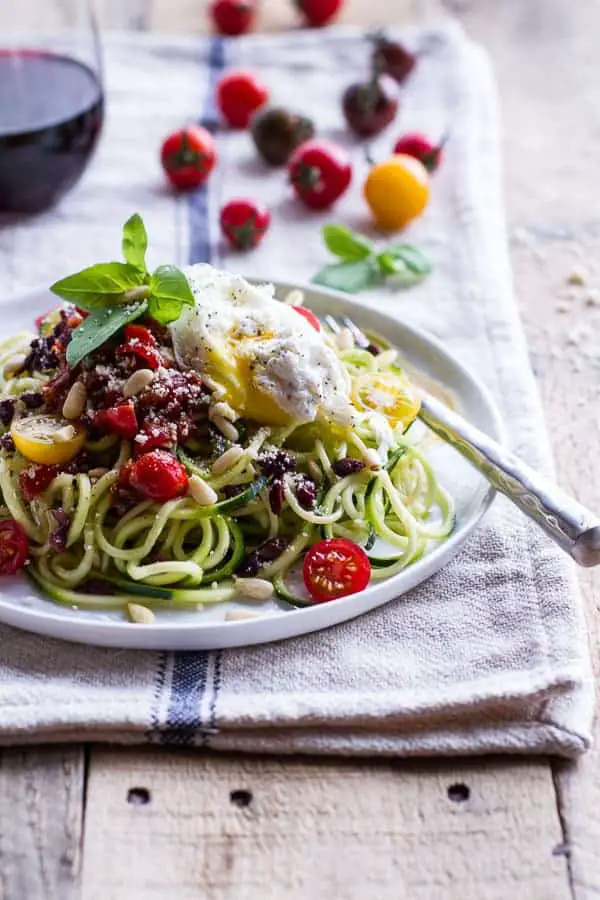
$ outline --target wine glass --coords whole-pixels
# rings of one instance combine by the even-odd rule
[[[77,182],[88,164],[101,132],[104,108],[104,98],[100,46],[92,0],[0,0],[0,212],[37,212],[52,205]]]

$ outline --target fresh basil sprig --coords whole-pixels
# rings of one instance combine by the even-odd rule
[[[356,293],[380,283],[389,278],[396,286],[407,288],[419,282],[432,271],[432,265],[419,249],[409,244],[396,244],[378,251],[367,238],[342,225],[328,224],[323,227],[322,231],[325,244],[332,254],[342,261],[325,266],[311,279],[315,283],[348,293]]]
[[[148,242],[145,226],[137,212],[125,224],[123,230],[122,249],[125,262],[99,263],[58,281],[49,290],[86,311],[90,314],[81,325],[73,331],[72,338],[67,347],[66,357],[69,365],[74,366],[100,346],[126,324],[138,318],[146,312],[161,324],[168,324],[178,319],[185,306],[194,306],[194,299],[185,275],[175,266],[160,266],[151,275],[147,269],[145,259]]]

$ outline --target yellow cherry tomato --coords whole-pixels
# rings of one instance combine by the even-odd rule
[[[17,450],[31,462],[47,465],[63,464],[69,461],[82,449],[86,436],[85,429],[78,425],[47,415],[35,415],[15,420],[11,428],[11,435]]]
[[[405,227],[423,212],[429,200],[429,178],[427,170],[421,162],[413,157],[402,153],[372,167],[364,185],[364,194],[376,223],[384,230],[395,231]]]
[[[391,425],[395,427],[401,423],[405,429],[415,420],[420,408],[420,400],[411,384],[405,376],[391,372],[370,372],[357,377],[354,381],[352,391],[352,399],[356,409],[375,411],[385,416]]]

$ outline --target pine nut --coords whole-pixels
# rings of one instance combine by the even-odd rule
[[[231,422],[235,422],[238,416],[234,409],[227,403],[222,401],[219,401],[212,406],[209,410],[209,419],[214,420],[215,416],[219,417],[219,416]]]
[[[240,578],[236,577],[234,580],[236,588],[241,595],[256,600],[265,600],[271,597],[275,591],[272,583],[264,579],[251,577],[245,578]]]
[[[351,349],[354,347],[354,339],[351,332],[347,327],[342,327],[335,337],[336,343],[339,350],[343,351]]]
[[[260,617],[260,614],[255,612],[244,610],[231,610],[226,613],[224,617],[224,621],[240,621],[258,618]]]
[[[198,475],[194,474],[189,479],[189,494],[200,506],[207,506],[215,504],[218,500],[218,496],[214,489]]]
[[[221,415],[215,415],[211,418],[214,424],[229,441],[237,441],[239,438],[239,433],[233,424]]]
[[[243,448],[239,445],[234,445],[224,452],[212,465],[212,473],[215,475],[220,475],[237,463],[244,454]]]
[[[304,301],[304,292],[299,289],[292,289],[286,296],[284,300],[285,304],[291,306],[302,306]]]
[[[207,375],[203,374],[202,379],[204,384],[212,393],[213,399],[219,399],[225,396],[226,392],[223,386]]]
[[[4,365],[3,372],[4,378],[15,374],[21,371],[26,360],[26,356],[22,354],[17,354],[9,359]]]
[[[123,389],[123,394],[125,398],[130,398],[142,392],[152,381],[154,377],[154,372],[150,369],[140,369],[132,374],[125,383]]]
[[[85,386],[81,381],[77,381],[71,387],[64,402],[62,412],[63,417],[67,419],[76,419],[80,417],[84,411],[86,406],[87,394]]]
[[[154,612],[147,607],[137,603],[127,603],[127,611],[131,622],[139,624],[153,624],[156,619]]]
[[[377,470],[381,468],[381,460],[378,453],[374,449],[368,448],[363,452],[363,457],[364,461],[368,468]]]
[[[390,349],[382,352],[377,356],[377,368],[385,368],[393,363],[396,359],[398,355],[398,351],[394,349]]]

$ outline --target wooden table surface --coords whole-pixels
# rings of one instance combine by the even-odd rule
[[[490,759],[427,763],[397,760],[380,763],[208,756],[157,749],[112,749],[74,745],[30,750],[5,750],[0,755],[0,900],[265,900],[400,900],[570,900],[600,898],[600,752],[594,748],[577,764],[554,763],[546,759]],[[553,442],[560,481],[590,505],[600,509],[599,453],[600,351],[593,335],[600,323],[600,222],[597,153],[600,119],[597,36],[600,28],[600,0],[446,0],[446,5],[490,51],[495,59],[503,104],[506,197],[516,288]],[[104,0],[103,23],[118,28],[200,31],[207,27],[203,0]],[[431,13],[435,0],[348,0],[343,19],[371,26]],[[264,0],[261,28],[286,28],[295,21],[288,0]],[[582,578],[593,646],[598,644],[595,610],[600,596],[600,578],[588,572]],[[590,270],[589,283],[576,289],[566,283],[574,264]]]

